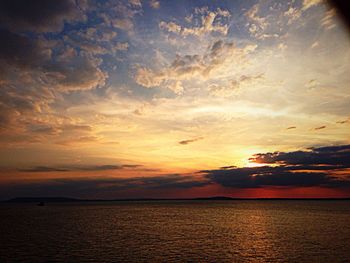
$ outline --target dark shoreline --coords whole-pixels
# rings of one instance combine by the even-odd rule
[[[152,201],[350,201],[350,197],[348,198],[239,198],[223,197],[214,197],[192,198],[140,198],[118,199],[80,199],[76,198],[56,197],[20,197],[14,198],[7,200],[0,201],[2,203],[37,203],[41,202],[50,203],[62,203],[85,202],[129,202]]]

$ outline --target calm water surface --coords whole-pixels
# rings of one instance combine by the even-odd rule
[[[0,262],[153,262],[350,262],[350,202],[346,201],[171,201],[160,201],[158,202],[120,202],[51,204],[41,207],[31,204],[0,204]]]

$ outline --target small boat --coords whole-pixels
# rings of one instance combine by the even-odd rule
[[[46,204],[44,202],[40,202],[36,205],[39,206],[44,206]]]

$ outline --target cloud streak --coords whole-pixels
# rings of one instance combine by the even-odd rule
[[[191,139],[179,141],[178,143],[182,145],[187,145],[189,144],[203,139],[203,137],[199,137],[197,138]]]
[[[202,187],[208,184],[208,180],[201,180],[191,176],[184,176],[176,174],[170,174],[166,175],[147,177],[119,178],[106,177],[92,178],[60,178],[38,182],[24,183],[19,183],[11,186],[11,190],[7,185],[0,185],[1,196],[86,196],[111,196],[112,198],[135,190],[140,193],[156,191],[190,189],[198,187]]]
[[[137,169],[143,166],[139,165],[133,165],[129,164],[119,165],[112,165],[108,164],[106,165],[91,165],[93,166],[85,165],[74,165],[58,167],[42,166],[38,166],[30,168],[24,169],[18,169],[19,171],[24,172],[59,172],[80,171],[106,171],[110,170],[131,169]]]
[[[326,128],[326,126],[318,126],[320,127],[315,127],[314,130],[321,130]]]

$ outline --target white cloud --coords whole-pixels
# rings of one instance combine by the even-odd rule
[[[324,28],[329,30],[335,27],[335,25],[334,18],[336,14],[336,10],[333,8],[326,12],[324,17],[322,18],[321,23]]]
[[[168,22],[161,21],[159,24],[159,28],[165,30],[167,30],[169,32],[176,33],[180,33],[182,29],[181,26],[176,24],[177,23],[172,22],[166,23]]]
[[[243,75],[236,79],[232,79],[221,84],[213,84],[209,86],[209,93],[212,95],[219,97],[230,97],[238,93],[239,89],[244,88],[255,85],[260,82],[264,79],[264,75],[262,74],[258,74],[260,75],[255,75],[251,76]]]
[[[142,5],[140,0],[129,0],[129,2],[132,6],[141,7],[142,7]]]
[[[303,0],[303,5],[302,10],[304,10],[304,11],[308,9],[313,6],[317,5],[323,2],[322,0]]]
[[[121,30],[129,31],[133,29],[133,23],[131,19],[126,19],[128,18],[123,19],[115,18],[116,19],[111,19],[111,24],[116,28],[123,29]]]
[[[150,2],[149,3],[151,7],[155,9],[159,9],[160,7],[160,2],[156,0],[150,0]]]
[[[244,66],[246,62],[246,56],[251,53],[256,49],[257,45],[246,45],[245,47],[241,48],[236,47],[232,42],[225,42],[220,40],[213,43],[206,51],[203,55],[177,55],[168,67],[162,68],[158,70],[154,70],[143,67],[138,67],[135,74],[134,79],[138,84],[148,88],[163,86],[169,88],[177,93],[183,90],[182,85],[180,81],[197,79],[203,82],[213,78],[221,78],[221,74],[232,74],[226,72],[229,65],[233,65],[237,68]]]
[[[202,8],[195,8],[195,14],[200,15],[200,26],[188,27],[182,26],[173,22],[166,22],[162,21],[158,24],[160,28],[169,32],[180,34],[183,36],[194,35],[199,37],[212,32],[216,32],[223,35],[227,35],[229,29],[228,25],[222,22],[215,22],[216,17],[226,18],[230,17],[229,11],[218,8],[216,11],[209,11],[207,7]],[[193,13],[189,16],[185,17],[185,20],[190,24],[193,20]]]
[[[289,25],[296,20],[300,18],[301,14],[301,11],[298,9],[293,7],[289,7],[289,8],[285,13],[284,11],[284,16],[288,17],[288,21],[287,24]]]

